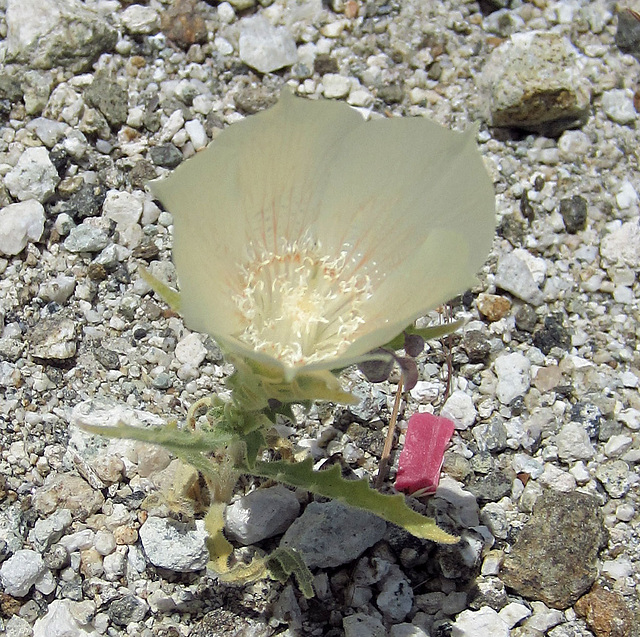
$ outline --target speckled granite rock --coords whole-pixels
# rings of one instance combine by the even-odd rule
[[[543,601],[551,607],[563,609],[571,605],[591,586],[598,574],[598,553],[607,541],[607,534],[603,526],[602,517],[596,498],[578,492],[566,493],[548,491],[537,500],[532,517],[521,531],[509,555],[505,558],[501,578],[507,586],[526,597]]]
[[[512,35],[507,41],[497,47],[490,56],[483,71],[482,81],[488,94],[491,122],[493,126],[510,126],[552,134],[556,134],[585,120],[588,114],[591,94],[591,87],[584,75],[582,57],[568,39],[556,33],[531,31]]]

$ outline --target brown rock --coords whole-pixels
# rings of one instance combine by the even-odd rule
[[[200,3],[196,0],[174,0],[169,9],[162,14],[161,21],[161,28],[163,33],[178,46],[187,49],[193,44],[206,42],[207,38],[207,30],[203,16],[199,8]]]
[[[504,317],[509,311],[511,307],[511,303],[507,298],[497,295],[483,293],[479,295],[476,302],[479,312],[490,321],[493,322],[497,321]]]
[[[584,617],[590,629],[595,633],[596,637],[630,637],[633,625],[633,616],[623,597],[620,594],[598,587],[593,589],[577,601],[575,605],[575,610],[577,614]]]
[[[8,618],[19,613],[22,603],[21,601],[5,593],[0,592],[0,616]]]
[[[542,601],[552,608],[566,609],[577,601],[593,584],[598,574],[598,553],[607,542],[607,533],[603,525],[602,513],[598,501],[595,497],[578,492],[564,493],[549,490],[537,499],[532,516],[520,532],[510,553],[506,556],[500,576],[504,584],[526,598]]]

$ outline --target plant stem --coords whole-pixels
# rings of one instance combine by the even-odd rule
[[[386,438],[379,466],[378,474],[375,483],[375,488],[379,489],[386,478],[390,456],[393,445],[394,436],[401,399],[402,394],[403,380],[401,375],[398,385],[394,404]]]

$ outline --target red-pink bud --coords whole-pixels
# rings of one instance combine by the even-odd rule
[[[409,420],[404,446],[399,459],[399,466],[395,483],[395,489],[417,495],[422,495],[434,493],[438,485],[444,457],[444,453],[455,430],[454,422],[446,418],[428,413],[416,413]]]

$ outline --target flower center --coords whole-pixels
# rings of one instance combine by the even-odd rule
[[[313,363],[339,356],[352,341],[355,333],[364,322],[360,307],[371,295],[371,281],[365,273],[356,272],[358,266],[343,253],[336,258],[322,255],[319,244],[308,240],[281,245],[277,251],[261,250],[250,257],[242,268],[242,291],[233,297],[241,316],[242,326],[237,338],[259,351],[271,355],[290,367]]]

